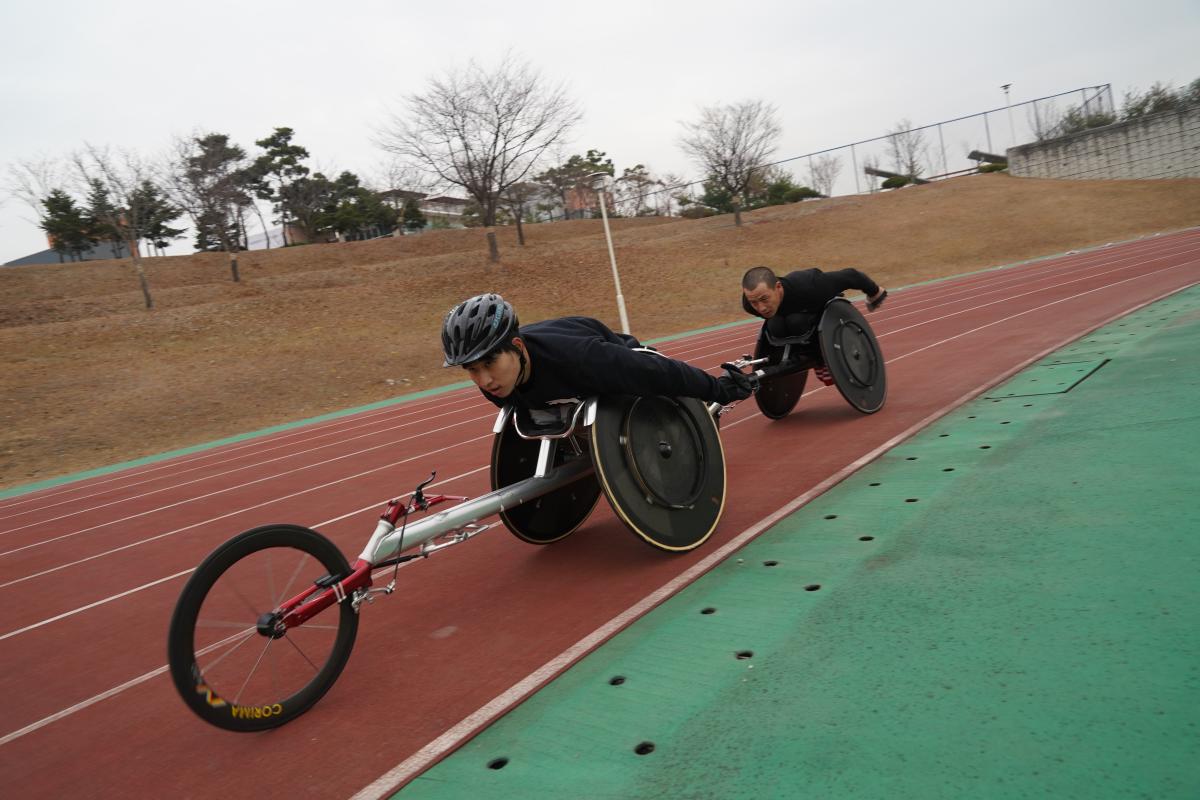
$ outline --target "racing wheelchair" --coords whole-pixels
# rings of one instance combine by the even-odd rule
[[[229,731],[250,732],[279,727],[307,711],[330,689],[349,659],[363,604],[395,592],[399,566],[463,542],[492,527],[479,521],[495,514],[513,535],[530,544],[549,545],[578,530],[604,495],[622,523],[648,546],[678,554],[700,547],[715,531],[726,502],[726,469],[717,422],[728,407],[688,398],[601,396],[537,413],[501,409],[495,421],[490,473],[492,492],[476,498],[425,493],[436,473],[418,485],[406,499],[389,501],[362,553],[351,565],[336,545],[317,531],[294,525],[264,525],[233,537],[203,560],[185,585],[172,615],[168,635],[168,666],[174,685],[187,706],[206,722]],[[750,366],[758,408],[771,419],[785,416],[797,405],[808,370],[824,365],[851,406],[866,414],[880,410],[886,390],[882,358],[870,327],[848,302],[834,299],[826,308],[817,331],[819,354],[811,350],[811,340],[772,340],[763,330],[754,355],[722,366],[740,371]],[[438,512],[432,509],[450,501],[458,504]],[[387,585],[373,584],[391,571]]]

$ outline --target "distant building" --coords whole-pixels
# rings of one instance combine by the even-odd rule
[[[50,248],[7,262],[2,266],[16,266],[40,264],[70,263],[76,260],[69,254],[62,254]],[[80,260],[87,261],[111,259],[127,257],[129,253],[125,247],[121,247],[120,254],[118,255],[113,244],[109,242],[103,242],[81,253]]]

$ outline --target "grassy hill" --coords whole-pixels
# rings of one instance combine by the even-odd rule
[[[517,246],[514,228],[499,230],[502,263],[490,264],[480,230],[438,231],[414,237],[243,253],[240,284],[232,284],[223,253],[146,260],[155,309],[147,312],[129,262],[111,261],[1,269],[0,279],[0,487],[21,484],[461,380],[461,371],[440,369],[439,322],[449,306],[471,294],[495,290],[514,302],[524,322],[571,313],[589,314],[618,327],[610,270],[600,221],[584,220],[526,226],[527,246]],[[741,318],[737,281],[748,266],[862,268],[885,286],[897,286],[1097,244],[1200,225],[1200,180],[1118,181],[1049,181],[995,174],[966,177],[887,193],[807,202],[750,212],[739,230],[728,215],[701,220],[655,219],[613,220],[617,257],[633,332],[644,339]]]

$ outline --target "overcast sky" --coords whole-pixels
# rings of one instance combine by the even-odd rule
[[[565,85],[585,113],[567,152],[604,149],[620,170],[641,162],[655,172],[700,177],[677,146],[681,121],[695,119],[701,106],[755,98],[775,104],[783,130],[778,157],[797,155],[881,135],[902,117],[921,125],[1005,106],[1001,84],[1011,84],[1012,103],[1081,87],[1111,83],[1118,106],[1123,93],[1159,81],[1180,86],[1200,77],[1200,0],[1013,0],[994,4],[880,0],[784,0],[552,2],[442,2],[270,0],[173,0],[8,0],[0,11],[4,42],[0,54],[0,171],[15,161],[67,155],[87,142],[159,155],[174,137],[196,131],[225,132],[249,151],[277,126],[291,126],[317,168],[354,171],[369,178],[387,158],[372,143],[376,129],[432,76],[474,60],[495,64],[507,50]],[[46,247],[31,210],[5,196],[0,212],[0,264]],[[993,123],[997,150],[1006,145]]]

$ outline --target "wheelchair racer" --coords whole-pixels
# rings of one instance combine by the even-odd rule
[[[616,333],[595,318],[570,316],[520,326],[513,306],[497,294],[484,294],[469,298],[451,309],[444,318],[442,333],[444,367],[461,366],[487,399],[498,406],[513,405],[530,413],[577,402],[594,395],[617,394],[647,396],[691,397],[723,405],[749,397],[753,390],[750,378],[737,372],[716,378],[693,366],[644,349],[634,337]]]
[[[763,330],[775,339],[800,338],[798,343],[804,352],[820,358],[820,351],[814,335],[826,303],[850,289],[861,291],[867,296],[867,310],[873,313],[886,300],[888,293],[863,272],[853,268],[827,272],[814,268],[794,271],[780,278],[768,267],[759,266],[747,270],[742,279],[742,306],[747,313],[765,319]],[[834,382],[824,365],[813,370],[827,386]]]

